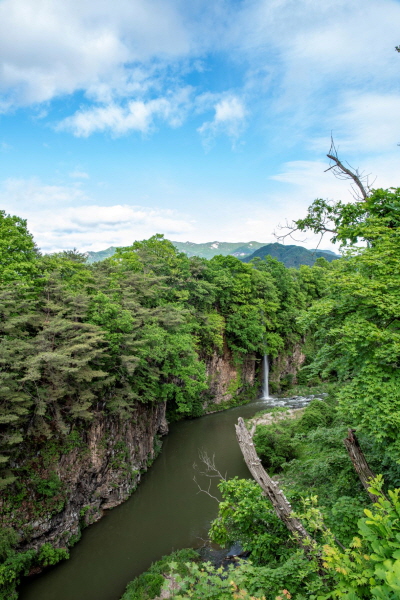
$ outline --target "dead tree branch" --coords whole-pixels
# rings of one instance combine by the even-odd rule
[[[219,499],[210,492],[211,484],[211,478],[209,481],[208,489],[205,489],[201,487],[197,481],[196,476],[195,477],[194,475],[193,480],[196,484],[198,488],[198,493],[204,493],[213,499],[219,504],[220,503],[220,499]]]
[[[362,451],[357,438],[355,434],[355,430],[348,428],[348,436],[343,441],[355,469],[363,486],[369,495],[373,503],[378,502],[379,498],[375,495],[369,492],[368,489],[371,484],[371,480],[375,478],[375,475],[370,468]]]
[[[215,464],[215,453],[211,458],[205,450],[199,450],[199,457],[201,461],[206,467],[206,471],[200,472],[201,474],[211,478],[212,477],[217,478],[221,480],[225,480],[226,482],[227,476],[226,472],[224,477],[221,473],[217,468]],[[197,464],[193,466],[197,469]]]
[[[201,487],[196,478],[196,474],[193,478],[193,480],[197,486],[200,492],[204,493],[215,500],[216,500],[219,504],[220,500],[210,492],[212,482],[212,478],[216,478],[220,480],[227,480],[227,472],[224,477],[217,468],[215,464],[215,453],[212,457],[208,455],[205,450],[198,450],[200,460],[206,467],[205,471],[201,471],[196,463],[193,464],[193,468],[198,471],[200,475],[206,476],[209,480],[207,489]]]
[[[353,169],[350,165],[347,167],[342,163],[338,157],[338,153],[332,137],[331,138],[331,146],[327,156],[334,164],[329,167],[325,172],[332,170],[335,176],[339,179],[345,179],[343,180],[351,179],[355,184],[361,194],[362,199],[366,200],[369,195],[370,187],[368,181],[368,175],[359,172],[358,169]],[[358,192],[356,192],[355,198],[360,200]]]

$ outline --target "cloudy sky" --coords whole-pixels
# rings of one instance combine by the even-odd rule
[[[348,199],[347,185],[324,172],[331,130],[343,158],[376,178],[375,187],[400,186],[400,56],[393,48],[400,43],[400,0],[147,0],[0,0],[0,208],[26,218],[40,248],[46,252],[76,247],[82,250],[100,250],[112,245],[125,245],[158,232],[178,241],[273,241],[278,224],[304,215],[306,207],[315,197]],[[303,244],[313,248],[316,242],[310,236]],[[327,239],[321,247],[331,247]]]

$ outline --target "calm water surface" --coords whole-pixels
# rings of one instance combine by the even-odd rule
[[[21,587],[20,600],[118,600],[124,591],[127,583],[148,568],[152,563],[171,551],[187,547],[200,547],[206,538],[210,523],[216,517],[218,504],[204,493],[198,493],[198,488],[193,480],[196,471],[194,464],[201,466],[198,450],[205,450],[210,456],[215,455],[215,463],[220,472],[229,477],[238,476],[244,478],[250,476],[236,440],[234,426],[239,416],[249,418],[259,411],[268,408],[270,401],[255,401],[250,404],[192,420],[184,421],[171,425],[169,435],[164,438],[162,452],[142,481],[137,490],[125,503],[110,511],[97,523],[84,530],[82,538],[71,551],[70,559],[59,564],[42,575],[29,580]],[[208,480],[197,473],[197,479],[204,487],[208,486]]]

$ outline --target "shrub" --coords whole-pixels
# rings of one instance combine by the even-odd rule
[[[37,558],[40,565],[45,566],[51,566],[56,564],[61,561],[69,558],[69,553],[67,549],[63,548],[54,548],[50,543],[46,543],[41,546]]]
[[[122,600],[151,600],[160,594],[162,586],[165,580],[162,574],[169,574],[171,570],[170,563],[173,563],[177,574],[184,577],[189,571],[187,563],[200,560],[199,553],[191,549],[183,549],[163,557],[155,563],[145,572],[128,584],[126,590],[121,599]]]
[[[293,420],[282,421],[278,426],[276,425],[259,425],[256,430],[253,440],[258,454],[262,461],[263,465],[273,473],[280,471],[283,464],[297,457],[297,446],[293,439],[292,431],[293,425]]]
[[[331,425],[335,419],[336,415],[336,409],[332,406],[323,401],[315,398],[306,408],[298,424],[298,431],[307,432],[318,427],[325,427]]]

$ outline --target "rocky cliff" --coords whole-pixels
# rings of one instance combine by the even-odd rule
[[[302,350],[302,344],[296,343],[279,356],[273,359],[270,368],[270,389],[272,393],[293,384],[297,383],[297,373],[303,364],[305,359],[305,355]]]
[[[12,498],[4,497],[0,502],[3,525],[21,525],[20,532],[22,536],[21,547],[25,549],[38,547],[45,542],[50,542],[57,547],[67,546],[79,533],[82,526],[100,519],[104,511],[118,505],[128,498],[139,482],[142,474],[154,459],[160,446],[159,436],[169,432],[165,416],[165,404],[143,405],[138,402],[132,419],[124,421],[111,416],[97,415],[88,427],[72,438],[72,444],[58,446],[54,440],[32,454],[27,454],[20,464],[20,470],[27,473],[26,493],[19,507]],[[49,444],[52,448],[53,456],[49,456]],[[37,486],[29,485],[33,479]]]
[[[225,344],[221,353],[214,352],[212,356],[206,359],[206,368],[209,386],[207,394],[208,399],[205,404],[205,411],[210,404],[215,405],[227,403],[246,389],[253,386],[258,383],[256,376],[257,359],[254,355],[247,355],[243,362],[239,363],[234,361],[232,353],[226,344]]]
[[[142,474],[154,460],[161,446],[160,437],[168,432],[164,403],[148,405],[138,403],[132,418],[124,421],[101,413],[97,414],[89,425],[82,429],[71,432],[67,440],[39,440],[34,447],[29,446],[18,461],[18,468],[21,478],[20,486],[21,494],[11,494],[0,499],[1,524],[14,526],[21,533],[21,549],[38,548],[44,543],[50,542],[56,547],[65,547],[72,543],[79,535],[81,528],[100,519],[104,511],[114,507],[125,501],[138,485]],[[206,359],[209,388],[204,404],[205,409],[228,403],[244,390],[257,385],[255,357],[249,356],[242,364],[236,364],[229,348],[225,345],[222,352]]]

